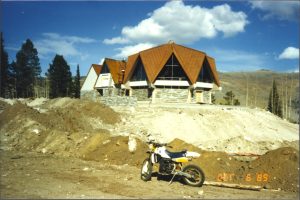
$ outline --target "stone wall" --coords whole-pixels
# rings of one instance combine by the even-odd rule
[[[135,106],[137,103],[137,99],[136,97],[122,96],[118,96],[118,93],[120,89],[116,88],[112,88],[110,89],[105,89],[103,92],[103,96],[97,91],[95,90],[91,91],[87,91],[81,92],[81,99],[86,99],[91,100],[96,102],[100,102],[105,104],[109,106]]]
[[[155,91],[156,94],[154,95],[156,96],[155,101],[156,103],[161,102],[174,102],[183,103],[187,102],[188,97],[188,93],[189,89],[178,89],[160,88],[156,88]]]
[[[99,101],[109,106],[136,106],[137,102],[137,98],[136,97],[122,96],[110,96],[105,97],[101,97]]]
[[[95,101],[100,98],[100,95],[98,91],[94,90],[90,91],[81,91],[81,95],[80,97],[81,99],[85,99]]]
[[[210,101],[211,96],[211,92],[209,91],[203,91],[203,100],[204,102],[202,103],[207,103],[207,104],[211,103],[211,99]]]
[[[137,98],[138,101],[143,101],[150,100],[148,97],[148,88],[141,88],[137,89],[133,89],[132,92],[132,96]]]

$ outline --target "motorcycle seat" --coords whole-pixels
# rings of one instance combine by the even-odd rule
[[[174,152],[166,151],[166,153],[171,157],[169,158],[174,158],[185,157],[187,150],[185,150],[178,152]]]

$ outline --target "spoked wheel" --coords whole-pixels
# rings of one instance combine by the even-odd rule
[[[143,181],[147,181],[151,180],[152,170],[152,164],[149,158],[148,158],[144,160],[142,165],[141,172],[141,178]]]
[[[195,165],[189,165],[185,167],[184,168],[182,171],[191,175],[193,177],[191,178],[183,177],[183,181],[187,184],[191,186],[197,187],[201,187],[203,185],[205,178],[203,171],[197,166]]]

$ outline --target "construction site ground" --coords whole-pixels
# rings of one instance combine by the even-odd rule
[[[39,153],[28,153],[22,154],[18,152],[5,152],[1,151],[1,199],[6,198],[27,198],[31,199],[36,198],[51,198],[62,199],[69,198],[74,199],[81,198],[85,199],[90,198],[148,198],[155,199],[162,198],[181,199],[185,198],[216,199],[241,199],[245,198],[258,199],[298,199],[298,194],[294,192],[278,191],[273,191],[269,190],[263,191],[254,191],[208,186],[204,186],[200,188],[187,186],[176,180],[170,186],[167,182],[171,179],[159,180],[154,176],[150,182],[143,182],[139,176],[140,170],[137,166],[123,165],[114,165],[92,161],[86,161],[71,157],[64,157],[52,155],[47,155]]]
[[[209,105],[161,104],[152,105],[147,102],[139,102],[138,107],[109,107],[97,102],[64,98],[50,100],[41,98],[36,100],[24,99],[14,100],[0,98],[0,146],[1,161],[0,198],[6,198],[159,198],[268,199],[299,199],[299,125],[290,123],[277,117],[272,114],[261,109]],[[141,164],[146,157],[147,146],[145,141],[151,138],[164,142],[169,142],[172,147],[171,151],[186,149],[199,152],[201,156],[192,162],[202,168],[206,176],[206,181],[204,187],[192,187],[185,185],[177,178],[169,185],[170,177],[162,177],[155,174],[150,182],[145,182],[140,179],[140,170]],[[259,187],[258,191],[212,186],[207,184],[214,183]]]

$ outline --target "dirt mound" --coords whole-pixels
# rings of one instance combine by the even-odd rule
[[[299,191],[299,153],[296,149],[289,147],[284,147],[274,150],[270,151],[251,162],[248,166],[244,166],[238,170],[237,174],[249,174],[247,182],[246,177],[242,182],[255,183],[261,185],[267,188],[272,188],[276,189],[279,188],[288,191]]]
[[[115,164],[120,165],[126,164],[134,166],[140,166],[144,160],[147,156],[146,152],[148,148],[147,145],[138,139],[134,138],[136,142],[136,150],[132,152],[129,151],[129,137],[119,136],[113,137],[109,134],[96,134],[86,141],[82,146],[80,150],[81,158],[88,160],[92,160],[104,162],[111,164]]]
[[[120,117],[118,113],[117,113],[109,107],[103,104],[87,100],[74,99],[68,98],[56,98],[58,99],[53,99],[45,102],[40,108],[43,109],[47,109],[57,113],[61,113],[70,117],[72,116],[77,119],[81,117],[97,118],[107,124],[114,124],[118,122],[120,122]]]
[[[43,100],[39,101],[35,100],[31,101],[17,101],[11,106],[0,100],[3,110],[0,114],[0,135],[2,144],[1,148],[4,149],[46,151],[42,149],[52,149],[51,151],[58,154],[62,153],[65,154],[65,149],[73,149],[75,152],[75,147],[72,147],[72,144],[80,143],[83,139],[93,133],[106,132],[102,130],[112,130],[115,124],[120,121],[120,115],[110,108],[100,103],[67,98],[60,98],[47,101]]]
[[[192,161],[201,167],[205,173],[207,180],[234,183],[239,183],[251,185],[259,185],[269,189],[280,189],[294,192],[299,191],[299,151],[290,147],[284,147],[269,151],[265,154],[251,161],[246,159],[244,161],[236,158],[239,157],[230,155],[224,152],[210,151],[206,151],[198,148],[179,139],[175,139],[169,144],[174,147],[171,151],[186,149],[190,151],[195,151],[201,153],[201,157]]]
[[[146,113],[139,113],[133,122],[122,114],[122,121],[121,115],[110,108],[100,103],[84,100],[65,98],[60,98],[49,100],[45,99],[25,100],[14,100],[13,104],[0,100],[0,133],[1,149],[8,150],[31,151],[57,155],[77,157],[87,160],[92,160],[102,162],[109,164],[140,166],[143,161],[147,156],[147,145],[139,139],[139,133],[143,136],[143,130],[148,130],[138,123],[140,119],[145,121],[149,118],[142,116]],[[207,142],[200,139],[205,135],[193,138],[193,143],[187,140],[175,139],[176,135],[172,135],[173,139],[169,144],[174,147],[168,149],[171,151],[179,151],[185,149],[201,153],[201,157],[192,161],[201,167],[206,175],[206,180],[255,185],[259,185],[269,188],[275,189],[280,188],[284,190],[295,191],[299,190],[298,180],[299,168],[299,153],[294,148],[286,147],[278,149],[278,144],[274,141],[272,145],[277,148],[259,157],[255,160],[248,159],[242,159],[229,153],[218,151],[210,151],[198,148],[195,144]],[[248,142],[243,142],[245,138],[240,136],[232,139],[225,138],[223,143],[216,143],[215,146],[222,145],[231,151],[236,150],[228,148],[237,148],[238,152],[247,149]],[[299,146],[293,141],[288,141],[287,145]],[[255,149],[255,144],[252,140],[248,138],[252,145],[251,149]],[[239,142],[239,146],[233,146],[235,142]],[[260,145],[264,147],[268,144],[261,143]],[[132,130],[130,126],[138,127]],[[154,128],[155,124],[148,123]],[[125,136],[118,136],[122,133]],[[294,131],[293,126],[290,130]],[[182,134],[188,137],[190,135]]]

